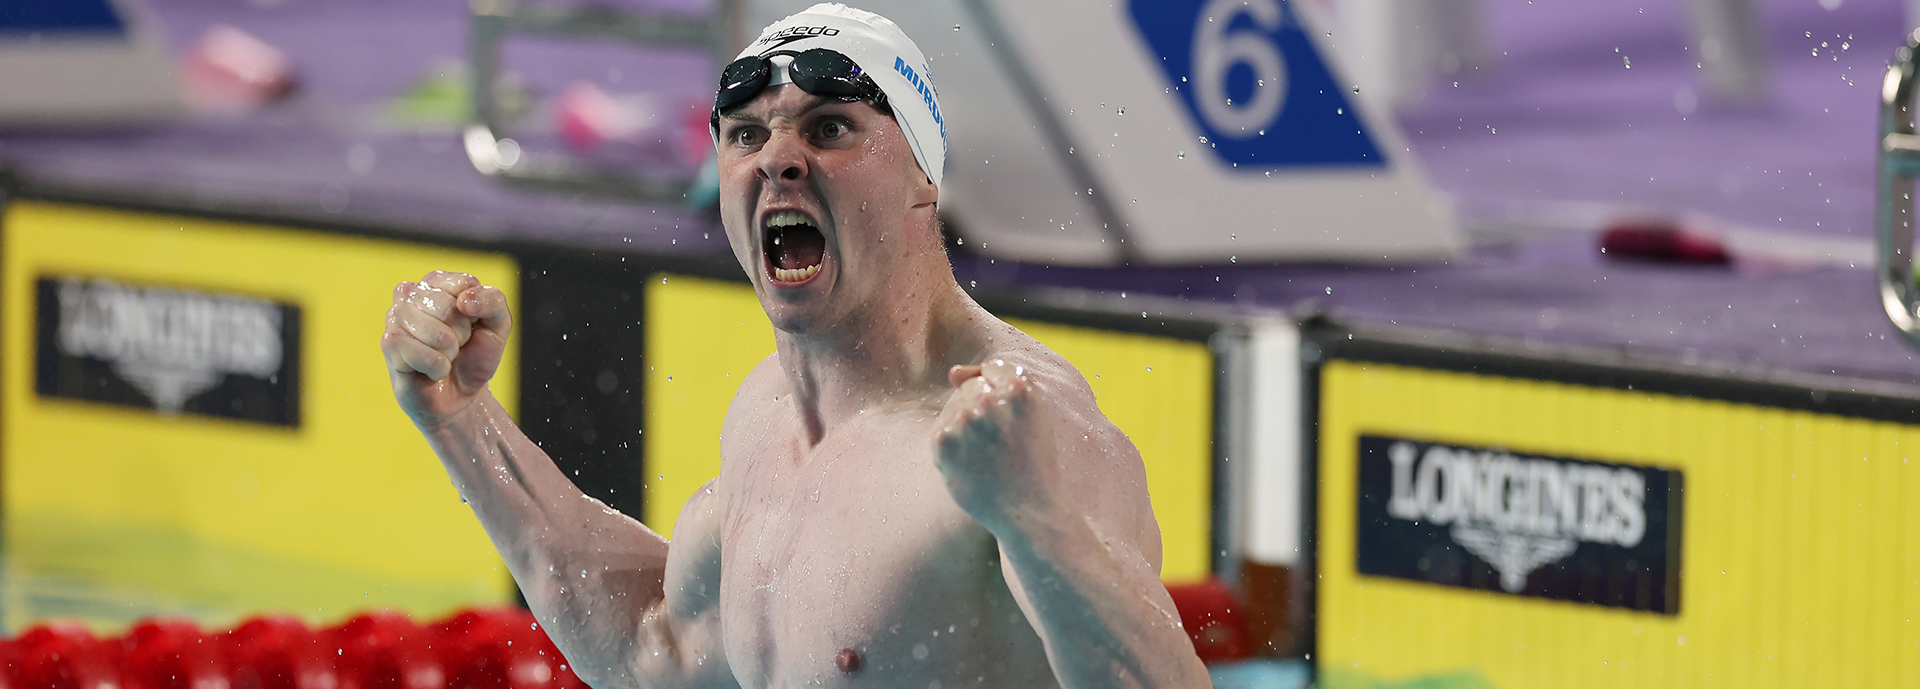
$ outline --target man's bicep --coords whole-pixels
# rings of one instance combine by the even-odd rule
[[[649,641],[648,647],[638,649],[635,671],[640,689],[683,687],[691,689],[734,689],[738,687],[725,656],[719,594],[721,582],[721,533],[725,505],[716,488],[717,479],[703,486],[689,499],[676,522],[663,577],[663,598],[642,617],[640,637]]]
[[[664,583],[664,597],[672,614],[678,617],[693,617],[714,611],[718,606],[721,574],[721,535],[724,511],[724,499],[718,492],[718,478],[706,483],[689,498],[676,521],[667,559]]]
[[[1156,578],[1162,566],[1162,542],[1142,455],[1127,435],[1108,420],[1096,409],[1089,413],[1083,410],[1065,427],[1066,436],[1060,439],[1061,446],[1083,455],[1067,459],[1063,464],[1085,467],[1086,474],[1067,485],[1075,505],[1110,544],[1122,545],[1145,562]]]

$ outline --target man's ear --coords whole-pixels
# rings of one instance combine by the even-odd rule
[[[923,174],[919,178],[919,182],[912,191],[914,207],[925,206],[937,206],[939,194],[939,187]]]

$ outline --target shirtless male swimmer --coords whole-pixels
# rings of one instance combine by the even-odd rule
[[[924,56],[894,23],[871,13],[824,3],[770,26],[724,73],[715,111],[723,220],[730,243],[776,331],[776,350],[745,378],[724,420],[720,475],[687,500],[670,541],[582,493],[510,420],[487,389],[512,323],[503,294],[467,275],[437,272],[397,287],[381,343],[399,403],[427,438],[496,545],[533,610],[580,677],[597,688],[880,686],[888,689],[1206,687],[1210,682],[1157,575],[1162,550],[1138,451],[1099,411],[1086,380],[1068,362],[975,304],[954,280],[935,217],[945,147]]]

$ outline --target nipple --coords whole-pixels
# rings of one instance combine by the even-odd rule
[[[836,655],[835,659],[836,665],[842,673],[850,675],[858,673],[862,668],[864,661],[860,652],[852,648],[843,648]]]

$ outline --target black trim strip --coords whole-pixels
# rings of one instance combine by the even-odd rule
[[[1170,316],[1163,313],[1152,313],[1165,304],[1153,304],[1144,309],[1149,315],[1145,317],[1140,316],[1141,311],[1122,312],[1111,309],[1111,303],[1078,303],[1062,294],[1049,294],[1028,290],[974,290],[969,293],[982,307],[999,317],[1038,320],[1064,325],[1148,335],[1204,343],[1208,342],[1227,325],[1228,319],[1191,316]]]
[[[1768,371],[1731,369],[1715,370],[1609,350],[1592,350],[1556,345],[1535,345],[1447,332],[1398,327],[1362,326],[1341,323],[1325,317],[1313,317],[1302,324],[1303,346],[1317,347],[1317,357],[1361,361],[1689,397],[1915,425],[1920,425],[1920,390],[1909,391],[1898,385]]]

